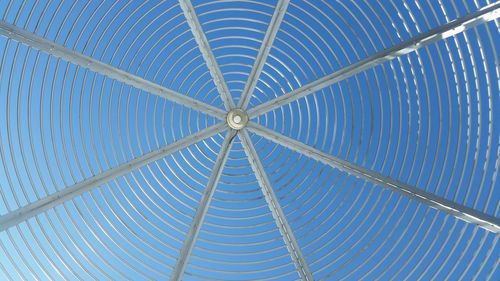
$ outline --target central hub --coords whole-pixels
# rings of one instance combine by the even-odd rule
[[[226,120],[229,127],[236,130],[240,130],[244,128],[247,124],[249,119],[247,114],[244,110],[237,108],[230,110],[227,115]]]

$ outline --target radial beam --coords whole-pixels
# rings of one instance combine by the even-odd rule
[[[250,100],[251,96],[255,89],[256,85],[261,73],[280,26],[285,14],[290,1],[288,0],[279,0],[277,4],[269,26],[267,30],[258,53],[257,57],[246,84],[241,96],[238,106],[239,108],[246,109]]]
[[[170,279],[172,281],[176,280],[181,281],[190,256],[200,231],[215,191],[230,151],[232,143],[236,135],[237,131],[230,129],[227,134],[213,168],[212,174],[207,184],[206,188],[202,197],[190,228],[188,232],[175,267],[172,275]]]
[[[0,35],[7,37],[37,49],[46,53],[87,69],[132,86],[136,88],[161,97],[171,101],[191,108],[207,114],[222,120],[225,118],[225,112],[220,109],[184,95],[142,78],[82,54],[51,41],[19,28],[3,21],[0,21]]]
[[[149,153],[113,168],[91,178],[85,180],[74,185],[67,187],[40,200],[29,204],[14,211],[0,217],[0,232],[7,229],[58,205],[118,177],[131,172],[143,166],[163,158],[173,153],[196,143],[211,136],[223,132],[227,127],[222,123],[217,125],[212,126],[173,143],[161,149]]]
[[[197,16],[194,8],[190,0],[179,0],[180,5],[187,21],[198,45],[203,57],[206,63],[210,73],[227,110],[234,108],[234,103],[231,97],[231,95],[215,57],[210,46],[207,38],[204,32]]]
[[[500,17],[500,1],[484,7],[475,12],[424,33],[418,35],[393,47],[377,53],[367,58],[342,69],[299,88],[291,92],[264,103],[248,111],[250,119],[316,92],[335,83],[339,82],[366,70],[416,50],[474,27],[478,25]]]
[[[302,280],[310,281],[314,280],[296,239],[283,211],[273,190],[263,166],[246,130],[244,129],[240,131],[240,137],[246,154],[264,195],[266,201],[271,211],[273,217],[283,238],[289,252],[297,270]]]
[[[379,173],[354,164],[325,153],[319,150],[254,123],[250,123],[247,128],[255,133],[283,146],[316,160],[352,175],[363,179],[377,185],[390,189],[403,195],[419,201],[431,207],[445,212],[469,223],[475,224],[489,231],[496,233],[500,233],[500,219],[440,197],[422,190],[418,188],[383,175]]]

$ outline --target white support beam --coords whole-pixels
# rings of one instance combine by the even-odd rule
[[[309,281],[314,280],[296,239],[283,211],[273,190],[263,166],[247,132],[246,129],[241,130],[239,135],[246,154],[264,195],[266,201],[271,211],[272,215],[275,220],[279,230],[282,236],[296,268],[302,280]]]
[[[207,38],[204,32],[197,16],[194,8],[190,0],[179,0],[179,3],[183,11],[188,24],[193,34],[208,68],[210,73],[227,110],[233,109],[235,106],[229,90],[222,74],[222,73],[210,46]]]
[[[500,233],[500,219],[497,218],[432,194],[418,188],[383,175],[379,173],[354,164],[325,153],[319,150],[254,123],[249,123],[247,128],[251,131],[276,143],[320,162],[377,185],[384,187],[408,197],[422,202],[428,206],[447,213],[469,223],[475,224],[489,231],[496,233]]]
[[[277,4],[269,26],[267,30],[258,53],[257,57],[246,84],[241,96],[238,106],[238,108],[246,109],[253,93],[255,89],[256,85],[266,61],[271,48],[275,39],[280,26],[285,14],[290,1],[288,0],[279,0]]]
[[[237,131],[230,129],[227,134],[216,161],[213,168],[212,174],[207,184],[206,188],[202,197],[190,228],[187,234],[177,262],[170,280],[174,281],[178,281],[182,280],[190,256],[200,231],[218,183],[230,151],[232,143],[236,135]]]
[[[31,203],[16,210],[0,217],[0,231],[3,231],[41,213],[77,196],[86,192],[120,176],[125,175],[143,166],[163,158],[209,137],[222,132],[227,129],[226,124],[222,123],[202,130],[185,138],[168,145],[161,149],[149,153],[90,178],[61,190],[35,202]]]
[[[171,101],[199,111],[224,121],[226,113],[223,110],[186,96],[140,77],[94,59],[46,39],[10,24],[0,20],[0,34],[6,37],[35,48],[48,54],[62,59],[66,61],[132,86],[136,88],[161,97]]]
[[[250,119],[309,95],[333,84],[346,79],[366,70],[389,61],[446,38],[453,36],[466,30],[500,17],[500,1],[486,6],[473,13],[421,34],[414,37],[393,47],[377,53],[367,58],[342,69],[299,88],[293,91],[248,110],[248,114]]]

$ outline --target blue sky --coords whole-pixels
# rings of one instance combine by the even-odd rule
[[[464,32],[351,77],[305,98],[262,115],[253,121],[333,155],[498,218],[499,214],[500,185],[498,179],[500,140],[499,20]],[[217,123],[216,119],[0,36],[0,216],[6,213]],[[255,134],[249,134],[315,279],[335,280],[410,279],[498,279],[498,238],[492,233],[293,152]],[[171,273],[224,138],[224,132],[92,190],[0,234],[0,279],[116,279],[166,279]],[[0,1],[1,20],[213,106],[225,108],[177,1],[24,1]],[[486,1],[297,1],[291,1],[250,103],[252,107],[293,90],[387,48],[487,5]],[[236,138],[185,274],[185,280],[292,280],[299,277],[244,152],[240,139]],[[241,94],[274,10],[274,1],[236,1],[232,4],[213,1],[193,1],[196,11],[235,102]]]

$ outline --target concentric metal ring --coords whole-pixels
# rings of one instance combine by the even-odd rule
[[[259,125],[387,179],[402,182],[496,223],[500,213],[498,172],[500,165],[500,65],[499,60],[500,24],[497,12],[445,31],[438,28],[499,4],[493,1],[309,1],[180,1],[167,0],[131,1],[44,1],[0,1],[1,26],[0,44],[0,222],[10,221],[9,228],[0,223],[0,279],[109,280],[177,278],[223,280],[280,280],[411,279],[494,280],[498,274],[498,235],[428,206],[349,172],[292,149],[254,130]],[[255,117],[251,111],[367,59],[433,30],[439,31],[430,44],[413,47],[318,90],[305,90],[306,96]],[[43,50],[28,38],[17,38],[8,25],[48,42]],[[241,112],[231,107],[225,116],[224,84],[237,105],[244,104]],[[95,60],[71,60],[72,51]],[[48,197],[51,203],[23,214],[24,208],[44,204]],[[239,133],[224,133],[225,122]],[[206,36],[206,46],[195,35],[197,31]],[[59,53],[58,45],[68,48],[67,57]],[[104,72],[95,62],[109,66]],[[186,17],[186,4],[193,12]],[[201,29],[193,28],[196,19]]]

